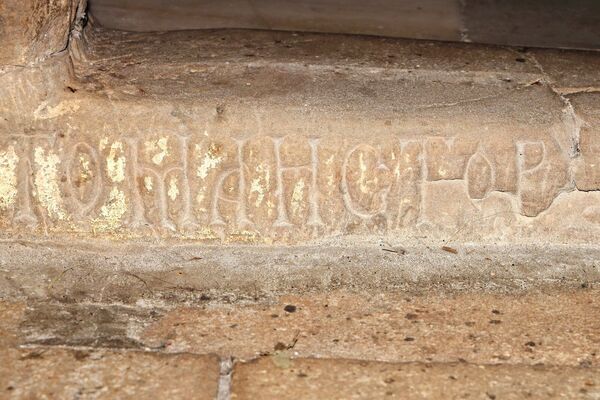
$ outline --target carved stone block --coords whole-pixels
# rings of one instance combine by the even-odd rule
[[[3,237],[66,237],[131,240],[182,240],[206,243],[301,244],[325,239],[359,237],[419,238],[487,242],[537,242],[541,239],[591,243],[600,230],[593,208],[594,194],[578,192],[598,189],[597,165],[599,149],[595,142],[597,103],[588,100],[582,107],[575,96],[571,105],[539,81],[530,66],[515,61],[508,50],[478,48],[472,64],[437,67],[450,53],[471,54],[462,49],[440,48],[444,55],[428,48],[421,58],[387,66],[380,58],[363,56],[368,52],[411,53],[417,45],[373,39],[348,39],[348,49],[363,58],[360,65],[343,66],[346,53],[335,53],[330,37],[281,35],[287,46],[262,33],[221,33],[224,39],[220,53],[210,56],[215,34],[118,34],[91,31],[86,57],[60,55],[35,67],[0,75],[0,105],[4,111],[0,126],[0,219]],[[256,47],[264,54],[260,62],[226,58],[241,44]],[[288,59],[288,45],[308,52],[306,66]],[[207,48],[202,58],[192,61],[183,49]],[[327,53],[306,45],[317,38],[327,44]],[[153,48],[155,61],[134,62],[147,56],[146,48]],[[582,111],[582,124],[574,124],[572,108]],[[169,38],[180,40],[180,46],[172,49]]]

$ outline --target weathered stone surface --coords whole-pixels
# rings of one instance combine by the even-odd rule
[[[215,357],[184,354],[178,355],[167,355],[139,352],[121,352],[35,348],[22,350],[8,349],[0,349],[0,397],[14,399],[50,398],[115,399],[163,398],[176,399],[215,399],[219,373],[219,363]]]
[[[316,359],[286,359],[275,356],[244,364],[237,364],[234,369],[232,399],[272,399],[291,398],[314,399],[367,399],[380,398],[403,399],[448,399],[471,398],[494,399],[546,399],[551,398],[594,399],[600,396],[600,377],[598,369],[542,366],[508,366],[472,365],[463,363],[449,364],[391,364],[359,361]]]
[[[482,291],[522,292],[527,289],[550,287],[566,289],[579,288],[582,284],[593,285],[600,283],[600,272],[597,266],[600,251],[590,246],[546,244],[542,251],[538,245],[502,245],[418,243],[402,237],[386,239],[353,237],[351,241],[345,242],[335,238],[304,246],[241,246],[237,243],[200,246],[196,243],[183,244],[168,240],[163,244],[121,244],[114,241],[42,241],[18,240],[1,243],[0,291],[5,296],[51,299],[62,302],[115,302],[132,304],[138,301],[177,302],[198,302],[207,297],[226,300],[263,298],[279,294],[324,291],[346,288],[357,290],[419,292],[436,290],[444,292]]]
[[[18,325],[18,335],[21,343],[40,345],[54,345],[87,346],[110,348],[143,348],[143,344],[137,340],[145,325],[149,324],[161,314],[161,310],[142,308],[125,307],[116,305],[75,304],[59,304],[29,303],[27,309]]]
[[[13,345],[18,343],[20,334],[19,326],[24,316],[26,310],[26,306],[24,303],[7,301],[0,301],[0,348]]]
[[[215,352],[221,355],[245,359],[286,349],[296,357],[340,358],[402,362],[410,361],[451,362],[461,360],[481,364],[509,363],[514,364],[597,365],[600,361],[600,332],[598,290],[573,291],[505,295],[493,294],[429,295],[353,293],[338,292],[298,296],[284,296],[273,304],[244,306],[238,305],[210,305],[200,308],[177,308],[146,328],[139,340],[149,346],[176,352]]]
[[[458,234],[463,241],[497,242],[534,241],[544,238],[592,244],[600,228],[595,222],[580,219],[579,203],[596,201],[596,193],[577,193],[571,176],[577,141],[565,120],[564,103],[549,88],[535,83],[540,75],[532,65],[515,61],[510,51],[481,48],[469,56],[482,58],[472,65],[452,61],[440,71],[438,61],[458,58],[442,56],[429,49],[412,61],[384,63],[377,56],[339,71],[344,53],[328,53],[321,49],[311,51],[317,61],[305,67],[285,58],[289,46],[303,48],[320,36],[290,37],[285,45],[260,32],[252,38],[257,58],[249,63],[235,55],[227,65],[218,64],[241,45],[226,35],[221,49],[216,48],[211,38],[192,33],[173,51],[169,38],[183,38],[181,33],[153,35],[102,33],[91,41],[88,61],[77,61],[75,80],[57,91],[58,81],[40,84],[54,90],[43,101],[10,108],[4,126],[2,196],[4,233],[13,236],[26,229],[27,235],[127,238],[161,237],[213,242],[300,243],[315,239],[356,234],[440,238]],[[372,39],[349,40],[349,53],[366,50],[409,53],[428,46]],[[21,75],[3,77],[13,92],[53,72],[45,68],[21,81]],[[221,55],[190,59],[186,49],[212,48]],[[149,45],[159,64],[140,66]],[[34,133],[28,133],[32,125],[23,115],[33,116]],[[459,48],[448,53],[468,54]],[[118,39],[124,44],[108,47]]]
[[[561,93],[568,94],[575,92],[596,92],[600,91],[600,78],[598,71],[600,68],[600,52],[575,52],[562,50],[548,49],[532,49],[527,50],[524,57],[533,56],[533,60],[539,64],[555,89]]]
[[[81,10],[85,8],[86,0],[3,0],[0,4],[0,74],[4,66],[24,65],[37,61],[66,48],[70,29],[78,9]]]
[[[205,307],[172,309],[166,317],[144,333],[140,328],[155,318],[150,311],[162,311],[143,302],[134,307],[100,304],[63,304],[0,302],[0,399],[43,398],[215,398],[218,386],[219,398],[370,398],[383,396],[395,398],[450,398],[466,396],[553,398],[596,398],[600,383],[598,379],[598,290],[588,290],[553,291],[545,293],[445,296],[366,292],[362,294],[332,293],[315,296],[286,296],[275,303],[225,304],[205,298]],[[233,374],[229,375],[231,363],[213,356],[176,353],[177,348],[195,352],[234,356]],[[152,353],[123,349],[123,344],[135,342]],[[261,357],[249,363],[239,359],[256,357],[250,352],[260,348]],[[109,346],[111,350],[78,347],[73,350],[72,345]],[[35,343],[45,343],[52,346],[39,347]]]
[[[220,398],[226,398],[228,375],[220,375],[217,357],[162,353],[184,351],[248,358],[270,353],[277,369],[297,362],[316,372],[318,360],[290,360],[289,356],[354,358],[370,360],[503,364],[473,372],[472,366],[444,364],[436,374],[445,377],[447,367],[483,385],[492,375],[521,384],[525,375],[534,395],[545,383],[544,394],[595,395],[596,382],[586,378],[598,368],[597,271],[599,226],[596,130],[598,97],[595,78],[589,67],[577,69],[577,77],[560,75],[561,67],[592,55],[564,53],[558,63],[533,53],[477,46],[262,32],[195,32],[138,34],[88,29],[67,39],[81,2],[72,1],[0,3],[0,273],[0,298],[35,298],[33,303],[0,303],[0,397],[165,398],[214,398],[220,380]],[[265,382],[239,373],[235,394],[250,395]],[[353,362],[331,361],[352,378],[360,374],[376,381],[372,372],[357,371]],[[572,291],[517,294],[525,288],[550,286]],[[120,351],[60,349],[38,345],[109,347]],[[457,292],[474,288],[510,292],[511,296]],[[451,289],[445,295],[413,297],[424,289]],[[175,300],[203,306],[168,309]],[[551,383],[561,378],[568,382],[559,394]],[[323,290],[342,287],[356,292],[323,294]],[[491,383],[488,398],[505,390]],[[269,302],[278,292],[300,293]],[[408,364],[422,382],[420,365]],[[530,366],[545,363],[543,376]],[[89,301],[128,303],[91,305]],[[153,349],[153,354],[123,349]]]

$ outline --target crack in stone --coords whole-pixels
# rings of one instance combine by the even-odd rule
[[[570,157],[573,159],[579,157],[580,153],[580,131],[585,122],[582,118],[578,116],[572,104],[563,92],[554,87],[554,83],[541,64],[533,54],[526,53],[526,55],[532,63],[540,72],[544,78],[544,82],[549,89],[558,96],[564,106],[563,111],[568,117],[572,125],[570,129],[570,133],[572,145]]]
[[[563,121],[569,135],[571,143],[569,169],[569,184],[558,193],[557,197],[563,193],[575,191],[579,191],[575,178],[575,166],[572,161],[581,157],[580,139],[581,128],[587,124],[585,120],[579,116],[570,100],[567,96],[579,93],[597,92],[600,88],[591,87],[585,88],[573,89],[556,88],[552,79],[547,73],[542,65],[532,53],[525,53],[525,55],[530,61],[540,72],[543,76],[545,85],[560,99],[564,106],[562,110],[566,117]],[[600,190],[584,190],[587,192],[596,192]]]
[[[570,87],[566,87],[556,88],[556,91],[563,95],[572,95],[584,93],[599,93],[600,91],[600,87],[595,87],[592,86],[588,87],[576,87],[574,88]]]
[[[446,103],[436,103],[425,105],[421,105],[416,107],[416,109],[423,109],[440,108],[451,107],[466,104],[477,102],[489,99],[493,99],[506,96],[508,94],[503,92],[502,94],[497,94],[479,97],[477,98],[467,99],[454,102]]]

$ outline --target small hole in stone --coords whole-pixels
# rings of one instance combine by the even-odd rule
[[[294,313],[296,310],[297,309],[295,305],[286,305],[283,310],[289,313]]]

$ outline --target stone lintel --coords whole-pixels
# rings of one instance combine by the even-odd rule
[[[247,256],[264,255],[273,268],[294,264],[290,259],[275,263],[279,249],[296,249],[305,256],[326,249],[352,248],[355,263],[376,267],[381,257],[361,257],[383,252],[378,246],[444,249],[443,268],[454,265],[452,255],[473,244],[482,255],[487,247],[531,246],[522,265],[552,277],[557,270],[545,269],[534,254],[573,254],[583,245],[586,252],[561,264],[566,272],[576,265],[590,271],[594,264],[587,257],[595,252],[600,216],[594,133],[598,130],[596,93],[558,94],[547,74],[529,55],[525,58],[509,49],[370,38],[342,38],[325,35],[230,31],[142,34],[89,29],[75,52],[52,57],[41,65],[0,75],[0,106],[4,111],[0,124],[0,234],[6,242],[49,243],[58,248],[66,241],[105,250],[117,244],[138,245],[154,258],[163,246],[187,244],[219,256],[242,244]],[[303,266],[323,266],[335,260],[329,256],[304,258]],[[432,272],[427,250],[417,263]],[[505,276],[516,280],[523,271],[510,270]],[[475,259],[466,254],[464,276]]]

